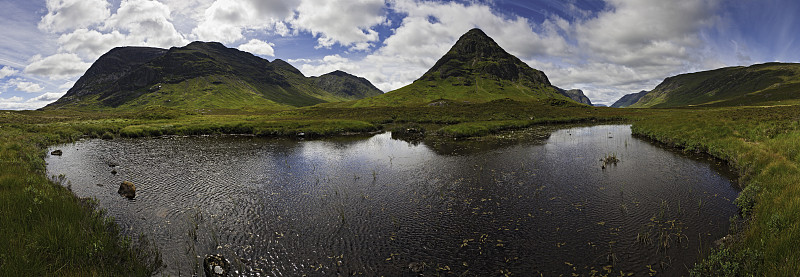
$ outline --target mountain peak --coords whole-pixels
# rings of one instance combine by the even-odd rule
[[[470,30],[459,38],[452,48],[430,69],[420,79],[427,80],[445,79],[453,77],[466,77],[476,75],[481,75],[490,79],[516,81],[522,81],[550,86],[550,82],[542,72],[531,68],[519,59],[507,52],[482,30],[476,28]]]

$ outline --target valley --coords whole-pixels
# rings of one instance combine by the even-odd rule
[[[365,79],[339,71],[317,77],[307,77],[289,64],[277,59],[271,62],[216,43],[196,43],[170,49],[116,48],[99,59],[63,98],[38,111],[0,111],[0,200],[3,211],[0,266],[21,275],[117,275],[124,274],[147,275],[164,270],[155,242],[136,238],[116,224],[133,220],[107,218],[101,197],[97,201],[74,196],[78,186],[97,188],[92,178],[70,184],[71,174],[48,176],[51,147],[65,143],[144,142],[150,139],[238,135],[299,145],[376,135],[385,143],[406,151],[431,151],[440,154],[463,146],[449,144],[498,145],[505,147],[525,147],[525,140],[567,136],[574,125],[627,124],[638,145],[652,140],[660,147],[686,153],[705,153],[736,171],[726,204],[698,204],[690,192],[692,213],[729,211],[716,220],[718,237],[701,240],[687,236],[699,259],[692,267],[665,270],[679,274],[713,274],[787,276],[800,271],[799,233],[800,193],[800,96],[796,64],[765,64],[672,76],[650,91],[624,102],[627,108],[592,107],[585,95],[552,86],[544,72],[534,69],[508,53],[482,32],[475,28],[466,33],[429,71],[407,86],[383,94]],[[461,260],[449,260],[419,271],[410,264],[425,261],[392,255],[394,250],[412,252],[423,243],[409,239],[398,249],[381,250],[379,260],[329,260],[319,269],[331,275],[339,266],[347,271],[448,274],[460,274],[476,263],[473,255]],[[515,158],[524,161],[519,172],[501,166],[491,175],[472,176],[462,190],[443,190],[439,196],[467,204],[480,202],[481,193],[492,193],[492,197],[531,197],[533,184],[517,188],[489,186],[489,177],[533,171],[536,157]],[[372,189],[365,181],[378,177],[359,167],[346,175],[330,172],[325,178],[354,180],[315,189],[315,196],[329,195],[340,188],[353,194],[364,190],[374,196],[346,195],[317,205],[346,205],[357,200],[390,202],[398,196]],[[629,142],[612,139],[617,135],[605,131],[589,136],[595,147],[615,140],[614,146],[577,153],[590,164],[592,174],[614,171],[614,166],[600,168],[599,160],[613,152],[622,153]],[[393,227],[390,215],[362,215],[366,210],[355,209],[333,215],[333,226],[362,216],[380,222],[380,233]],[[581,270],[617,276],[615,256],[605,252],[604,259]],[[652,259],[621,270],[642,275],[667,269]],[[464,233],[457,239],[470,246],[482,240],[481,233]],[[407,181],[402,195],[426,192],[434,200],[438,192],[410,186]],[[572,273],[574,261],[565,261],[565,268],[544,270],[548,273]],[[522,276],[536,270],[503,260]],[[658,211],[658,198],[646,201],[654,209],[639,217],[647,218]],[[447,211],[447,203],[433,207],[428,217]],[[509,254],[494,241],[490,253]],[[623,241],[636,241],[634,230],[626,230]],[[587,225],[607,231],[604,219]],[[667,235],[668,242],[678,246],[683,237]],[[388,170],[396,161],[380,160],[380,168]],[[360,153],[382,153],[385,149],[347,150]],[[495,269],[491,264],[477,264],[485,273]],[[461,249],[448,238],[446,250]],[[675,201],[668,201],[672,211],[682,210]],[[341,148],[332,147],[319,157],[326,157]],[[426,174],[420,173],[399,178],[406,181]],[[424,207],[396,205],[416,212]],[[468,248],[467,253],[482,253],[483,248]],[[532,147],[517,152],[530,153],[542,150]],[[610,186],[622,184],[614,179],[604,179]],[[371,268],[381,262],[400,265]],[[510,176],[509,183],[529,179]],[[514,202],[530,209],[533,202]],[[313,210],[312,217],[332,210]],[[507,220],[521,220],[519,215],[508,215]],[[349,255],[373,256],[352,250]],[[720,246],[710,245],[725,236]],[[112,194],[114,201],[128,201]],[[447,161],[451,157],[444,155],[435,157]],[[297,188],[308,188],[309,180]],[[471,160],[461,167],[474,166]],[[394,217],[411,214],[391,213]],[[646,188],[636,194],[647,195]],[[342,253],[330,251],[334,258]]]

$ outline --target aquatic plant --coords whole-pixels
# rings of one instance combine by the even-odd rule
[[[616,166],[618,162],[620,162],[615,153],[611,153],[613,154],[606,154],[606,156],[605,157],[600,159],[600,160],[602,163],[601,167],[602,167],[604,170],[607,166],[612,165]]]

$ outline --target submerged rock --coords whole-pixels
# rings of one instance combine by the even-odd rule
[[[131,182],[127,181],[123,181],[120,185],[118,192],[121,195],[127,198],[131,199],[135,198],[136,190],[136,186]]]
[[[203,265],[205,276],[210,277],[225,276],[229,276],[230,266],[226,259],[220,254],[214,255],[206,255],[204,259]]]
[[[49,154],[56,156],[61,156],[63,154],[62,150],[55,150],[53,151]]]
[[[408,268],[414,273],[420,273],[424,271],[425,264],[421,262],[411,262],[410,264],[409,262]]]

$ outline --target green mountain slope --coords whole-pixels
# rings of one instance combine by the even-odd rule
[[[635,93],[627,94],[622,97],[613,103],[610,107],[617,108],[624,108],[629,106],[635,103],[645,95],[649,92],[647,91],[639,91],[641,92]]]
[[[167,49],[140,47],[122,47],[113,49],[99,58],[64,96],[43,109],[74,108],[93,109],[114,108],[121,109],[160,106],[189,109],[214,108],[234,109],[248,107],[264,109],[280,109],[358,99],[381,92],[364,79],[347,74],[333,74],[326,77],[327,83],[319,83],[317,77],[308,78],[290,64],[278,59],[271,62],[248,53],[227,47],[217,42],[193,42],[184,47]],[[358,81],[362,86],[335,86],[327,84],[349,84]]]
[[[516,57],[508,53],[482,31],[478,29],[473,29],[460,37],[453,47],[422,76],[411,84],[396,90],[377,96],[363,99],[347,104],[354,106],[393,106],[422,105],[443,100],[477,102],[484,102],[507,98],[522,101],[529,101],[537,99],[552,98],[571,100],[559,93],[559,89],[551,85],[544,73],[530,67]]]
[[[800,99],[800,64],[774,63],[768,63],[744,67],[732,67],[680,75],[668,78],[630,107],[649,107],[660,108],[686,106],[728,106],[773,104],[783,100]]]
[[[338,70],[333,72],[322,75],[318,77],[311,77],[318,87],[330,92],[337,96],[347,98],[356,98],[358,99],[375,96],[383,94],[382,92],[370,82],[366,79],[362,77],[358,77],[342,71]]]

